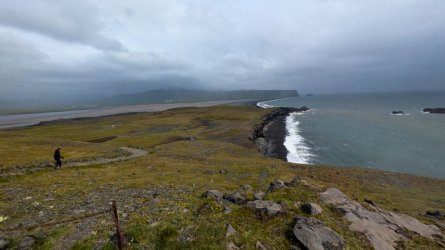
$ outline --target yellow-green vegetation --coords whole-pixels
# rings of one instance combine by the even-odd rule
[[[227,242],[231,241],[245,249],[254,249],[257,240],[272,249],[288,249],[295,243],[291,233],[295,215],[304,215],[294,203],[299,202],[315,202],[323,206],[324,212],[315,216],[344,237],[348,249],[371,249],[364,236],[348,231],[348,224],[339,214],[320,203],[318,193],[326,187],[337,187],[353,199],[362,202],[364,198],[371,199],[383,208],[408,214],[426,222],[430,220],[420,214],[428,210],[439,210],[445,207],[444,191],[445,181],[441,180],[358,168],[340,168],[324,166],[308,166],[292,164],[262,156],[248,139],[251,127],[268,111],[246,106],[219,106],[206,108],[185,108],[156,113],[133,114],[49,123],[45,125],[1,132],[1,156],[9,165],[30,163],[50,158],[54,147],[63,146],[65,155],[75,158],[80,158],[104,155],[121,146],[144,148],[150,151],[148,155],[131,160],[100,165],[44,170],[19,176],[3,176],[0,183],[0,215],[9,218],[0,223],[1,229],[20,229],[0,231],[0,237],[5,237],[12,240],[12,245],[16,245],[25,234],[32,234],[39,238],[35,248],[42,249],[102,249],[114,249],[109,240],[114,231],[112,217],[108,213],[56,225],[35,228],[28,232],[20,231],[21,227],[79,217],[107,209],[111,200],[116,199],[120,212],[123,231],[135,238],[129,249],[224,249]],[[276,179],[291,180],[297,175],[309,183],[271,193],[266,199],[285,202],[287,209],[286,213],[267,220],[259,220],[253,211],[245,207],[232,205],[232,213],[224,213],[222,204],[200,196],[205,190],[216,189],[228,194],[238,191],[241,185],[249,184],[257,191],[266,191],[270,182]],[[409,248],[440,249],[437,244],[429,240],[416,237],[404,244]],[[225,239],[225,230],[228,222],[238,231],[236,235]],[[25,147],[34,153],[22,156]],[[104,141],[99,143],[88,143],[95,140]]]

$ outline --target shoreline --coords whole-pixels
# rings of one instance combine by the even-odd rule
[[[307,107],[304,106],[300,108],[284,108],[282,107],[274,109],[273,111],[267,114],[262,118],[262,122],[258,124],[253,128],[249,139],[255,143],[257,147],[259,152],[266,156],[283,160],[287,162],[289,152],[285,145],[286,136],[288,133],[286,126],[286,120],[288,116],[292,113],[300,113],[309,110]]]
[[[250,101],[248,100],[226,100],[222,101],[210,101],[206,102],[184,103],[159,104],[134,105],[111,107],[99,109],[63,111],[56,112],[36,113],[9,115],[0,116],[0,130],[5,129],[11,129],[15,128],[33,126],[48,122],[59,120],[77,119],[99,117],[132,113],[158,112],[176,108],[195,107],[208,107],[218,105],[230,104]]]

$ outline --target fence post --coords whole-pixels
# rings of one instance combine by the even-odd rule
[[[112,202],[112,208],[114,216],[115,225],[116,229],[116,234],[118,242],[118,249],[121,250],[126,246],[126,241],[122,234],[121,230],[120,230],[118,214],[117,209],[116,202],[114,199]]]

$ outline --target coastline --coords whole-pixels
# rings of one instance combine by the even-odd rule
[[[226,100],[222,101],[210,101],[206,102],[184,103],[160,104],[134,105],[122,106],[99,109],[83,110],[77,110],[57,112],[37,113],[26,114],[8,115],[0,116],[0,129],[7,129],[31,126],[47,122],[58,120],[72,119],[87,118],[107,116],[122,114],[132,113],[155,112],[176,108],[193,107],[206,107],[218,105],[237,103],[249,100]]]
[[[307,107],[304,106],[300,108],[276,108],[271,112],[267,114],[262,118],[262,122],[254,127],[250,136],[249,139],[255,143],[257,147],[259,152],[266,156],[283,160],[288,162],[288,156],[289,152],[285,144],[286,137],[288,133],[286,122],[287,117],[292,113],[300,113],[309,110]]]

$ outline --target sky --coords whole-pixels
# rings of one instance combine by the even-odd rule
[[[121,93],[129,93],[164,87],[219,89],[296,89],[303,93],[372,92],[407,90],[445,90],[445,1],[441,0],[240,0],[94,0],[15,0],[0,2],[0,98],[4,100],[20,100],[24,98],[67,98],[105,96]]]

